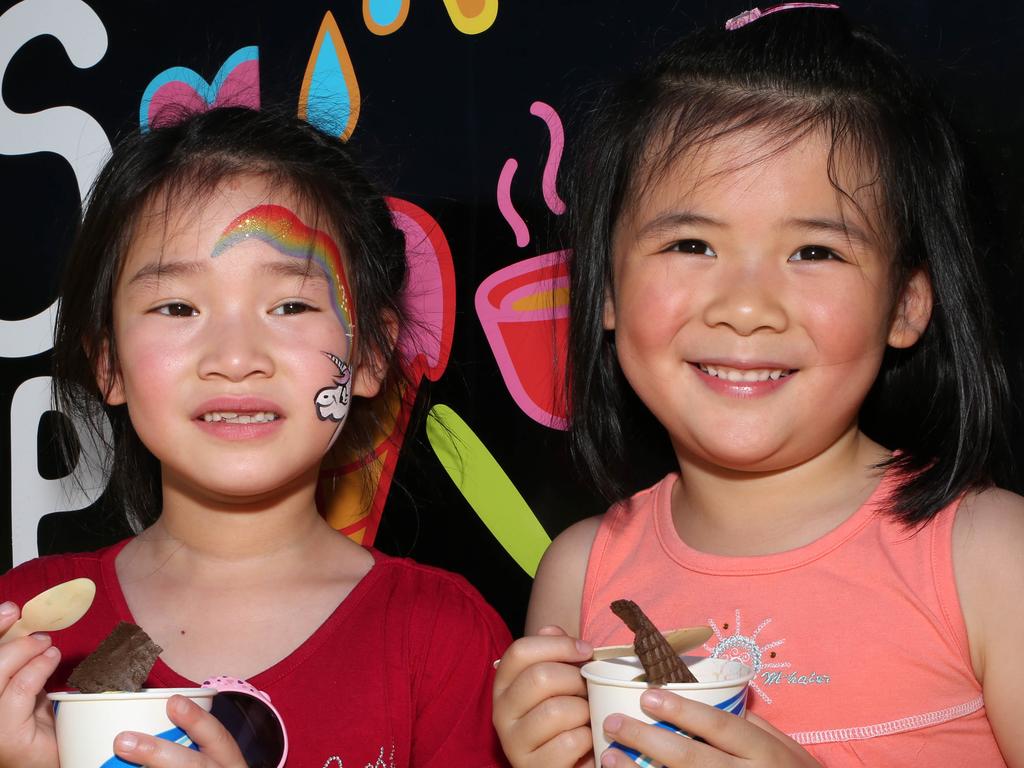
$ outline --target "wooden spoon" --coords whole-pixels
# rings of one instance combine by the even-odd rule
[[[81,618],[92,604],[96,590],[95,582],[87,578],[78,578],[57,585],[46,590],[25,603],[21,611],[21,618],[0,637],[0,644],[36,632],[46,632],[55,631],[69,627]]]
[[[662,633],[674,651],[678,654],[682,654],[702,644],[710,638],[712,634],[711,628],[707,626],[678,629]],[[601,660],[626,656],[634,656],[635,652],[632,645],[606,646],[594,648],[593,660]]]

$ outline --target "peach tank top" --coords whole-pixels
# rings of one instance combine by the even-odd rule
[[[943,510],[927,526],[910,533],[878,509],[892,484],[885,477],[863,507],[827,535],[797,550],[756,557],[717,556],[690,549],[677,535],[671,518],[670,497],[677,475],[670,475],[656,485],[615,506],[605,515],[590,553],[581,608],[581,636],[596,645],[624,644],[633,638],[607,606],[622,596],[635,600],[661,629],[708,624],[714,635],[693,654],[738,658],[756,670],[747,706],[798,741],[825,766],[972,766],[1005,766],[986,717],[981,688],[974,675],[952,570],[952,529],[957,503]]]

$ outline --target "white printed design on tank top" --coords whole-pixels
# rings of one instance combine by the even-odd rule
[[[755,676],[749,686],[769,705],[773,701],[764,688],[779,684],[806,685],[828,684],[831,678],[827,673],[801,674],[797,672],[783,673],[775,670],[792,668],[792,663],[787,661],[765,661],[771,658],[771,649],[781,647],[785,642],[785,637],[760,645],[757,637],[773,621],[770,617],[762,621],[750,635],[743,635],[741,610],[734,611],[734,627],[726,625],[720,628],[713,618],[707,620],[717,639],[716,645],[705,644],[704,648],[712,657],[737,660],[755,670]],[[809,745],[869,739],[933,726],[975,713],[984,707],[983,697],[979,696],[972,700],[939,710],[869,725],[827,730],[795,732],[787,734],[801,745]],[[722,629],[732,629],[732,634],[726,634]]]
[[[784,638],[761,645],[758,641],[758,636],[774,619],[765,618],[750,635],[742,635],[742,619],[740,609],[734,611],[734,624],[731,634],[726,635],[712,617],[707,620],[715,635],[717,642],[713,647],[706,643],[703,647],[712,657],[738,661],[753,669],[755,674],[749,685],[767,704],[772,704],[772,697],[758,684],[763,670],[789,669],[792,665],[789,661],[768,661],[777,655],[772,649],[782,646],[785,642]],[[777,675],[781,673],[764,673]]]

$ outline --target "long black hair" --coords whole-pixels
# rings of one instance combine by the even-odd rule
[[[617,363],[613,335],[603,330],[602,310],[612,277],[612,237],[617,223],[646,187],[684,154],[734,132],[755,128],[768,134],[766,156],[816,131],[831,138],[830,177],[838,192],[852,198],[838,183],[839,153],[846,153],[874,172],[896,295],[918,269],[929,277],[935,301],[930,323],[919,342],[907,350],[887,349],[879,375],[861,410],[861,428],[896,453],[884,464],[900,469],[899,487],[889,509],[908,526],[925,521],[966,490],[991,482],[990,461],[1006,446],[1007,381],[994,338],[993,321],[965,202],[965,171],[958,140],[927,86],[910,73],[898,56],[870,33],[852,26],[839,10],[803,9],[774,13],[733,32],[721,28],[699,31],[675,43],[632,76],[607,89],[588,107],[571,177],[569,228],[571,271],[568,397],[574,457],[610,501],[621,497],[636,480],[630,427],[637,416],[652,419],[631,391]]]
[[[113,332],[113,291],[141,217],[153,201],[162,202],[166,211],[177,203],[196,204],[231,177],[258,174],[272,187],[292,192],[315,219],[308,224],[335,235],[343,252],[357,315],[356,355],[380,365],[384,376],[382,393],[392,392],[403,372],[394,348],[395,330],[405,324],[399,297],[406,278],[404,236],[394,225],[384,198],[370,181],[346,145],[291,115],[268,109],[222,108],[192,115],[148,132],[133,131],[119,140],[91,190],[83,219],[63,273],[53,355],[55,408],[85,423],[112,457],[108,490],[124,508],[130,525],[136,530],[156,520],[160,509],[160,467],[133,430],[126,406],[105,407],[106,394],[97,383],[97,371],[117,371],[117,347]],[[345,444],[369,450],[377,428],[374,410],[356,402],[345,425]],[[113,429],[109,440],[103,422],[107,418]]]

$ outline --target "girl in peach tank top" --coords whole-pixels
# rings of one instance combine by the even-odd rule
[[[691,549],[674,532],[670,499],[676,474],[612,509],[603,519],[589,557],[580,615],[581,635],[597,646],[631,643],[631,634],[607,607],[611,601],[628,593],[659,627],[672,627],[706,622],[715,632],[696,654],[738,660],[754,669],[747,710],[762,716],[802,745],[824,765],[1004,765],[985,712],[981,685],[974,675],[950,557],[956,502],[940,512],[929,526],[912,535],[884,513],[884,503],[894,484],[887,477],[854,515],[820,538],[794,550],[752,557],[719,556]]]
[[[1023,655],[1024,498],[995,487],[1006,446],[1007,379],[992,334],[993,321],[966,209],[963,161],[942,110],[895,53],[829,3],[789,3],[750,12],[676,42],[588,108],[571,184],[569,390],[574,457],[611,503],[609,513],[573,525],[555,539],[536,574],[525,631],[497,664],[493,721],[514,768],[675,767],[1024,766],[1024,731],[1018,724]],[[647,722],[615,712],[592,720],[581,668],[597,646],[630,643],[633,635],[608,609],[620,597],[635,600],[661,630],[705,624],[712,634],[696,654],[738,660],[753,670],[744,717],[650,687],[639,699]]]

